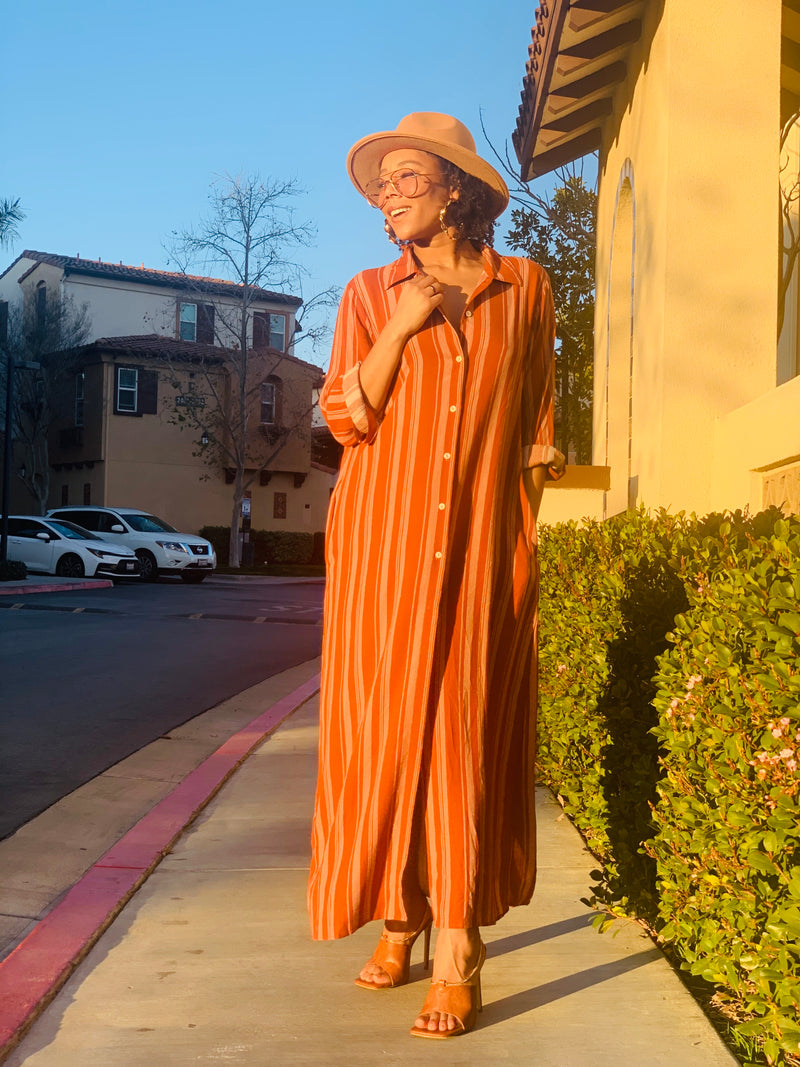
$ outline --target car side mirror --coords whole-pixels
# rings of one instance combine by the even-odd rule
[[[111,526],[109,532],[118,533],[125,533],[126,531],[125,527],[118,523]]]
[[[36,538],[43,541],[48,542],[51,540],[50,534],[44,531],[40,531],[36,533]]]

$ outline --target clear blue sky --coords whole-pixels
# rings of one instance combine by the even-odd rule
[[[297,178],[308,192],[297,204],[299,214],[317,225],[316,245],[296,256],[311,273],[304,286],[305,297],[332,284],[342,286],[357,270],[389,261],[395,253],[383,234],[380,217],[354,191],[343,167],[347,149],[363,135],[392,127],[408,111],[431,110],[455,114],[473,130],[481,154],[490,153],[480,130],[480,110],[493,144],[503,149],[515,125],[536,0],[433,0],[384,3],[355,0],[309,0],[305,2],[181,0],[42,0],[5,5],[3,16],[0,197],[21,197],[26,216],[17,242],[2,256],[2,269],[25,248],[167,269],[163,244],[172,228],[189,226],[204,213],[210,182],[223,172]],[[299,350],[300,355],[323,362],[326,354]]]

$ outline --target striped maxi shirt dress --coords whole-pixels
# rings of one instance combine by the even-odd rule
[[[327,578],[324,607],[320,749],[308,898],[312,937],[341,938],[373,919],[406,919],[420,910],[414,840],[427,850],[429,893],[436,927],[490,926],[513,906],[530,902],[535,882],[534,760],[536,731],[537,531],[522,483],[523,468],[552,463],[554,317],[549,279],[536,263],[483,249],[484,271],[456,329],[437,308],[407,343],[383,411],[372,411],[359,385],[359,368],[396,306],[403,284],[418,271],[409,248],[391,265],[362,272],[346,286],[338,314],[330,367],[319,403],[333,435],[344,447],[339,478],[331,498],[326,537]]]

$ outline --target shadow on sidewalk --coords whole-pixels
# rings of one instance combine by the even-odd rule
[[[549,925],[535,928],[492,941],[487,944],[487,958],[493,958],[526,948],[560,936],[590,927],[593,921],[595,913],[584,913]]]
[[[482,1029],[527,1013],[548,1004],[662,959],[659,949],[653,948],[634,956],[595,966],[493,1002],[487,1005],[481,1023]]]

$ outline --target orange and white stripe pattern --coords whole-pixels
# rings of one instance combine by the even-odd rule
[[[534,787],[537,599],[536,524],[522,487],[522,468],[552,462],[554,312],[547,274],[535,263],[484,249],[484,275],[468,302],[458,331],[437,309],[407,344],[383,411],[372,411],[359,385],[359,368],[393,311],[404,283],[417,272],[410,250],[388,267],[362,272],[347,285],[340,307],[329,371],[319,404],[334,436],[345,446],[339,478],[331,500],[326,538],[327,578],[324,619],[320,757],[308,899],[313,937],[341,938],[372,919],[404,919],[418,911],[417,849],[425,849],[435,925],[461,928],[495,923],[510,906],[529,902],[535,882]]]

